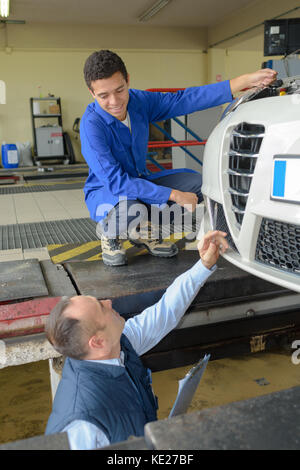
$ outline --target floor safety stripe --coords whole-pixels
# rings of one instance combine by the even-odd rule
[[[51,259],[54,264],[60,264],[69,261],[81,260],[82,261],[93,261],[102,259],[101,240],[78,244],[55,244],[47,246],[48,252]],[[187,249],[192,249],[196,248],[196,242],[188,240],[186,237],[180,238],[180,233],[176,233],[164,240],[175,243],[180,250]],[[125,248],[128,257],[141,255],[149,252],[143,247],[138,247],[133,245],[127,240],[123,241],[123,247]]]
[[[87,243],[79,244],[53,245],[47,246],[49,255],[53,263],[58,264],[66,261],[73,260],[78,260],[82,259],[86,260],[89,256],[89,252],[93,256],[101,251],[101,241],[92,241]]]

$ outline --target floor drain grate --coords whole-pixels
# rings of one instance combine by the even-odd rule
[[[79,219],[74,219],[51,221],[0,226],[0,250],[6,250],[20,248],[24,249],[44,247],[51,244],[83,243],[85,242],[98,240],[96,233],[96,222],[88,218],[83,218]]]
[[[84,186],[84,182],[75,182],[73,183],[57,184],[25,186],[3,187],[0,187],[0,195],[4,195],[19,194],[26,193],[43,192],[63,190],[82,189]]]

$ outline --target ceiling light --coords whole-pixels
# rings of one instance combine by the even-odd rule
[[[172,0],[159,0],[151,7],[139,16],[139,18],[138,18],[140,22],[144,22],[148,20],[156,14]]]
[[[0,0],[0,16],[3,17],[8,17],[9,15],[9,0]]]

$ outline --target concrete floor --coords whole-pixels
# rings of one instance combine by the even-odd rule
[[[61,190],[46,192],[37,192],[21,194],[1,195],[0,200],[1,225],[21,223],[26,223],[56,220],[61,220],[75,218],[82,218],[89,217],[89,213],[84,202],[84,195],[82,189]]]
[[[213,361],[209,363],[188,412],[204,409],[258,396],[300,385],[299,365],[294,365],[291,360],[291,353],[287,351],[277,351],[270,353],[259,353],[251,355]],[[48,364],[47,360],[34,363],[11,367],[0,370],[0,394],[1,398],[0,415],[0,444],[43,434],[51,408],[51,397]],[[158,419],[163,419],[168,416],[177,394],[179,380],[184,377],[189,368],[189,366],[153,373],[153,389],[159,400]]]
[[[71,189],[62,191],[40,192],[24,194],[0,195],[0,225],[8,225],[23,224],[37,222],[77,219],[90,217],[84,201],[84,195],[82,189]],[[48,249],[44,248],[22,249],[18,248],[6,250],[0,250],[0,261],[20,260],[23,259],[36,258],[40,260],[49,259]]]
[[[205,372],[190,407],[189,412],[226,404],[255,397],[300,385],[300,365],[294,365],[291,360],[291,352],[282,350],[271,352],[264,352],[209,362]],[[177,382],[188,372],[189,366],[153,374],[153,386],[160,400],[159,418],[162,419],[168,416],[177,394]]]

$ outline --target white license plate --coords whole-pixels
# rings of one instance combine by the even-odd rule
[[[271,196],[273,198],[285,201],[300,203],[300,156],[289,156],[282,158],[274,158],[273,165],[273,176]]]

